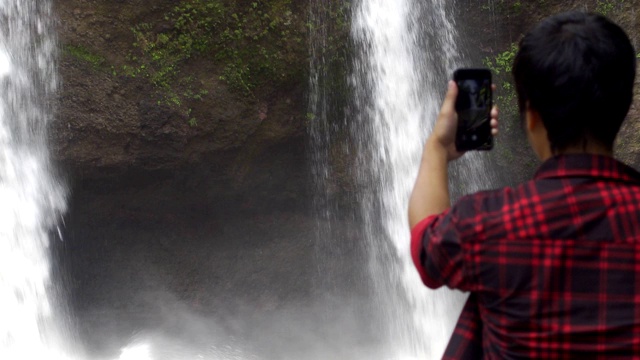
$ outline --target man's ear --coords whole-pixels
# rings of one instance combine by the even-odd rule
[[[525,113],[525,124],[526,130],[530,144],[538,157],[539,158],[544,161],[553,155],[551,149],[546,128],[543,123],[540,114],[536,111],[528,107]]]
[[[540,126],[543,126],[541,118],[538,112],[534,110],[529,107],[525,110],[525,116],[526,128],[529,132],[534,133],[532,132],[538,131]]]

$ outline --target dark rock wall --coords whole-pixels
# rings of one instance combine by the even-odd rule
[[[251,97],[234,91],[221,79],[221,66],[214,58],[216,53],[206,53],[179,64],[179,72],[194,77],[206,93],[201,100],[183,99],[190,108],[190,114],[160,101],[160,90],[143,76],[129,76],[122,68],[140,66],[130,58],[138,51],[132,28],[141,23],[162,25],[162,17],[178,4],[174,1],[154,1],[152,5],[145,1],[58,0],[56,5],[61,52],[60,70],[63,81],[63,90],[60,95],[60,109],[59,118],[52,130],[55,157],[85,175],[105,176],[103,170],[128,168],[147,169],[173,169],[187,164],[202,163],[205,157],[215,167],[234,167],[240,175],[245,174],[243,168],[252,167],[255,154],[269,151],[271,146],[289,142],[299,142],[304,134],[305,107],[304,94],[307,79],[302,75],[286,88],[258,88]],[[197,118],[197,125],[189,124],[190,116]],[[306,65],[306,57],[300,57],[301,69]]]

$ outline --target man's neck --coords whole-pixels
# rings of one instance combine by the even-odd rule
[[[606,156],[613,157],[613,149],[607,147],[599,144],[593,143],[589,143],[584,146],[578,146],[568,147],[560,151],[552,152],[549,148],[549,151],[542,155],[542,160],[545,161],[551,157],[556,156],[563,155],[580,154],[601,155]]]

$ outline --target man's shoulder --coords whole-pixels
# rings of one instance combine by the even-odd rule
[[[536,203],[548,204],[558,200],[565,201],[567,195],[590,197],[607,197],[622,191],[630,198],[640,197],[640,173],[633,168],[613,158],[602,156],[578,155],[557,157],[546,161],[540,167],[534,178],[517,185],[482,191],[464,196],[456,203],[459,207],[473,211],[486,211],[509,210],[508,204],[534,205]]]
[[[631,174],[627,171],[625,175],[613,175],[609,172],[593,173],[597,176],[588,176],[570,173],[565,176],[539,177],[515,186],[479,192],[465,196],[458,201],[452,208],[460,232],[474,234],[476,239],[484,241],[492,238],[507,239],[516,238],[520,239],[535,238],[543,232],[547,237],[562,238],[615,238],[611,232],[621,224],[635,223],[640,216],[640,182],[637,176]],[[593,231],[584,232],[587,228]]]
[[[509,186],[491,190],[486,190],[473,193],[462,197],[453,205],[450,211],[456,222],[457,227],[461,234],[474,234],[473,238],[477,240],[483,240],[485,237],[477,235],[487,234],[485,229],[503,225],[506,213],[511,211],[520,200],[524,193],[524,189],[532,182],[528,182],[514,187]]]
[[[505,204],[515,202],[526,193],[522,190],[529,186],[534,181],[532,180],[525,183],[520,184],[516,186],[508,186],[500,188],[480,191],[463,196],[454,204],[453,209],[458,213],[462,212],[463,213],[469,212],[476,213],[480,211],[485,212],[503,209]]]

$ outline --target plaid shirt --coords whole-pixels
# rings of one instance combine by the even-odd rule
[[[528,358],[562,359],[575,358],[640,358],[640,173],[609,157],[582,154],[554,157],[543,163],[533,180],[516,187],[478,193],[464,197],[444,213],[425,219],[412,230],[412,257],[424,283],[431,288],[446,286],[471,293],[444,357],[454,359],[483,357],[491,359]]]

